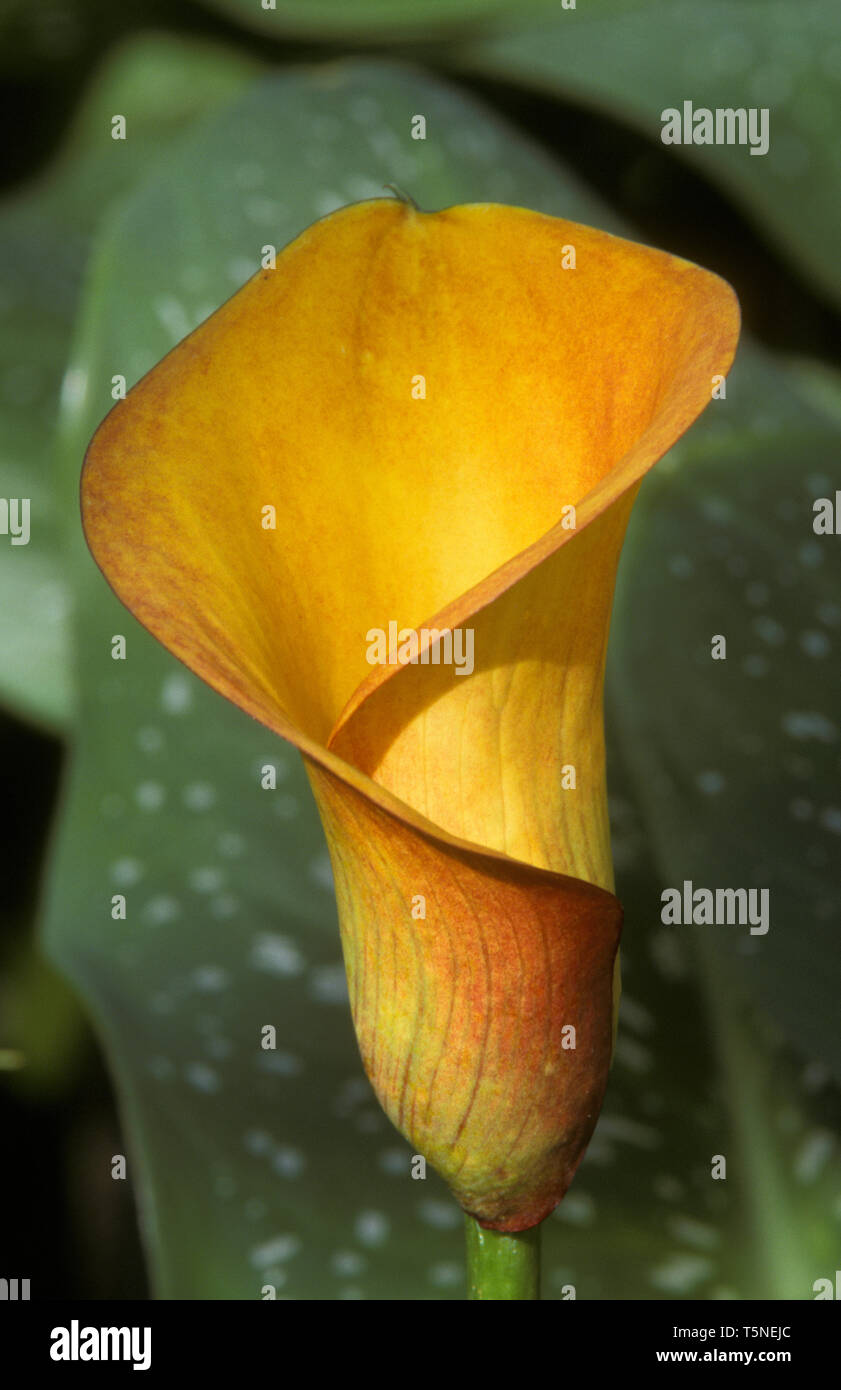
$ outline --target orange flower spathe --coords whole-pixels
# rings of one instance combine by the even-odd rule
[[[613,891],[605,785],[602,684],[615,570],[638,482],[709,403],[714,375],[727,373],[738,337],[738,302],[723,280],[682,260],[564,220],[486,203],[426,214],[396,199],[354,204],[311,226],[150,372],[102,422],[87,453],[81,495],[88,546],[119,597],[157,638],[218,691],[302,750],[333,861],[354,1022],[366,1068],[388,1116],[445,1176],[464,1207],[488,1227],[514,1231],[538,1223],[564,1194],[596,1123],[611,1057],[613,980],[622,913]],[[368,665],[366,634],[395,620],[401,629],[471,627],[476,664],[469,676],[446,664]],[[575,246],[575,268],[561,267],[567,246]],[[275,508],[276,527],[264,527],[265,508]]]

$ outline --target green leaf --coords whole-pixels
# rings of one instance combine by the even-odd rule
[[[63,977],[45,961],[32,937],[27,942],[11,950],[4,944],[3,975],[3,1031],[0,1052],[0,1070],[11,1073],[4,1079],[9,1088],[28,1098],[56,1099],[77,1079],[80,1060],[90,1042],[87,1023],[77,998]],[[13,931],[15,924],[5,919],[2,924],[5,938]]]
[[[88,1002],[117,1077],[155,1290],[162,1297],[258,1298],[267,1283],[288,1298],[462,1299],[464,1292],[462,1217],[436,1177],[412,1181],[408,1147],[385,1120],[362,1073],[345,998],[337,925],[322,834],[296,753],[199,683],[143,632],[111,595],[76,534],[73,562],[83,674],[80,735],[47,894],[46,944]],[[267,79],[166,154],[165,163],[111,220],[99,247],[72,369],[79,388],[67,402],[67,497],[71,506],[85,443],[108,406],[113,372],[136,379],[257,267],[264,242],[281,246],[317,217],[396,180],[426,208],[479,200],[509,201],[618,230],[617,222],[561,171],[477,104],[408,67],[352,63]],[[738,1038],[716,1054],[702,978],[660,928],[650,931],[660,872],[647,857],[633,782],[614,779],[613,818],[620,891],[626,905],[625,996],[608,1102],[574,1188],[545,1229],[545,1298],[560,1298],[567,1283],[583,1298],[676,1298],[812,1294],[807,1280],[834,1266],[825,1205],[838,1168],[817,1145],[812,1108],[793,1106],[782,1137],[758,1095],[756,1129],[770,1147],[774,1173],[759,1188],[776,1199],[799,1155],[804,1211],[788,1198],[774,1228],[789,1274],[763,1260],[750,1194],[758,1166],[740,1143],[726,1184],[710,1180],[710,1158],[739,1140],[731,1081],[756,1061],[756,1043]],[[417,109],[427,114],[430,139],[412,143],[408,123]],[[262,790],[259,773],[267,762],[278,767],[277,790]],[[127,662],[110,660],[114,634],[127,637]],[[126,897],[126,921],[110,917],[114,894]],[[262,1028],[276,1027],[276,1049],[261,1048]],[[799,1078],[793,1068],[786,1082],[800,1101]]]
[[[779,1035],[732,988],[726,964],[690,936],[659,924],[659,896],[664,866],[655,859],[656,842],[613,717],[608,758],[613,846],[618,892],[624,907],[623,988],[617,1045],[605,1104],[595,1135],[572,1187],[553,1218],[565,1231],[559,1243],[549,1239],[549,1250],[567,1254],[566,1267],[580,1298],[811,1299],[815,1279],[832,1274],[840,1211],[841,1153],[837,1132],[838,1094],[819,1067],[804,1067],[780,1043]],[[714,1160],[724,1157],[727,1171],[714,1179]]]
[[[510,0],[274,0],[270,8],[259,0],[204,0],[212,7],[264,36],[329,40],[369,38],[382,41],[401,38],[430,39],[446,36],[456,30],[474,30],[493,21],[508,20],[515,13],[519,22],[544,12],[560,0],[522,0],[516,8]]]
[[[460,58],[471,67],[608,110],[658,142],[663,128],[660,113],[689,101],[697,108],[769,108],[770,147],[765,155],[751,155],[748,145],[678,145],[664,147],[692,161],[712,181],[719,183],[753,220],[819,286],[841,301],[841,276],[837,251],[838,191],[841,181],[841,12],[835,0],[802,0],[795,8],[786,0],[707,0],[624,0],[620,3],[587,4],[531,28],[475,41],[461,51]]]
[[[36,197],[0,211],[0,495],[10,502],[19,536],[0,535],[0,645],[0,699],[18,713],[54,729],[68,721],[72,702],[68,617],[70,598],[58,558],[60,525],[53,503],[51,439],[56,417],[56,401],[70,337],[74,304],[81,272],[76,248],[51,228],[42,200]]]
[[[90,242],[100,218],[140,175],[164,140],[199,112],[229,96],[255,67],[212,48],[151,36],[120,51],[101,72],[59,157],[38,182],[0,207],[0,497],[30,500],[30,539],[23,545],[0,535],[0,699],[20,715],[53,729],[64,729],[71,717],[74,697],[69,613],[71,597],[60,554],[66,513],[57,506],[54,487],[55,433],[60,387],[68,356]],[[111,115],[127,115],[127,140],[111,140]]]
[[[841,635],[841,548],[838,537],[814,534],[814,502],[841,489],[838,423],[809,406],[770,360],[743,345],[727,384],[727,400],[712,401],[703,419],[646,481],[636,506],[621,566],[611,651],[612,708],[631,761],[666,885],[766,887],[770,890],[770,927],[766,935],[732,927],[688,927],[712,937],[722,973],[737,973],[801,1053],[841,1074],[841,1042],[836,1024],[841,972],[837,943],[841,898],[837,867],[841,842],[841,800],[837,791],[841,751],[837,664]],[[726,660],[713,660],[711,638],[726,637]]]

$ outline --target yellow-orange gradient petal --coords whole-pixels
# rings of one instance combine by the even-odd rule
[[[496,863],[475,852],[459,850],[404,824],[367,796],[343,786],[315,763],[309,767],[334,865],[351,1002],[365,1068],[391,1120],[446,1177],[463,1208],[497,1230],[522,1229],[540,1222],[564,1195],[596,1124],[610,1062],[612,976],[622,914],[616,897],[577,879],[563,879],[515,862]],[[412,919],[408,910],[421,894],[425,918]]]
[[[606,1076],[604,978],[612,969],[618,931],[608,837],[601,705],[604,662],[616,564],[637,484],[711,399],[712,377],[729,369],[738,335],[737,300],[723,280],[681,260],[569,222],[510,207],[475,205],[429,214],[387,198],[351,206],[312,226],[146,376],[102,423],[88,451],[82,489],[84,526],[91,550],[119,597],[159,639],[213,686],[304,752],[336,866],[344,945],[362,1054],[385,1108],[481,1219],[509,1230],[537,1220],[562,1194],[590,1132]],[[475,665],[370,666],[368,631],[472,628]],[[588,1018],[586,1048],[558,1053],[560,1026]],[[411,900],[437,881],[435,925],[411,917]],[[469,971],[480,953],[488,974]]]

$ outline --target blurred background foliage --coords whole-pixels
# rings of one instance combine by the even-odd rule
[[[0,745],[6,795],[0,959],[0,1094],[5,1132],[0,1274],[32,1278],[33,1296],[255,1298],[268,1282],[285,1298],[459,1299],[464,1296],[461,1217],[436,1177],[411,1181],[408,1147],[384,1119],[362,1072],[350,1024],[326,851],[297,755],[187,675],[115,602],[81,544],[76,496],[82,454],[120,372],[132,383],[256,269],[263,243],[284,244],[318,216],[397,181],[427,208],[485,199],[526,205],[623,233],[695,260],[731,280],[742,301],[746,333],[726,392],[643,485],[620,570],[608,679],[611,811],[619,893],[626,907],[625,992],[610,1090],[597,1132],[570,1194],[546,1225],[545,1298],[573,1282],[579,1298],[804,1298],[838,1267],[841,1190],[839,1151],[839,653],[841,617],[838,540],[812,534],[812,501],[841,489],[837,226],[841,137],[841,19],[835,0],[707,0],[581,0],[573,11],[557,0],[288,0],[128,1],[8,0],[0,5],[0,76],[5,139],[0,206],[0,496],[32,498],[30,545],[0,545]],[[771,888],[771,929],[765,938],[726,928],[663,928],[659,891],[682,882]],[[664,147],[659,111],[683,103],[771,108],[771,150],[759,159],[738,147]],[[127,635],[129,661],[110,661],[111,634]],[[710,661],[710,638],[727,635],[727,662]],[[414,113],[427,116],[427,141],[408,139]],[[128,921],[111,921],[110,898],[125,893]],[[259,788],[263,763],[277,764],[277,790]],[[712,1155],[727,1156],[727,1181],[710,1181]],[[111,1179],[112,1155],[127,1154],[128,1180]],[[263,1024],[276,1025],[277,1051],[259,1047]],[[111,140],[111,115],[126,116],[127,140]]]

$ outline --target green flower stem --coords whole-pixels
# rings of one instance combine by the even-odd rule
[[[466,1220],[468,1279],[468,1300],[540,1300],[540,1226],[521,1233],[507,1234],[484,1229],[469,1215]]]

